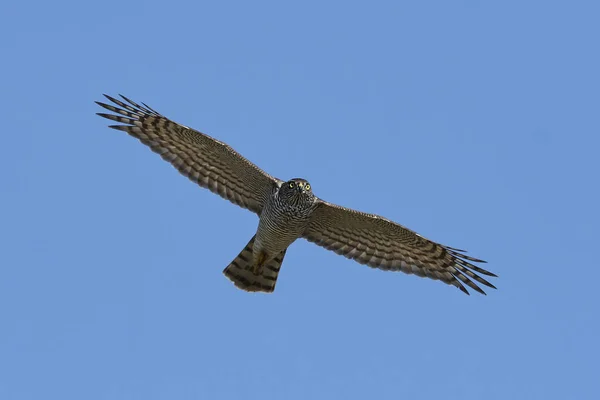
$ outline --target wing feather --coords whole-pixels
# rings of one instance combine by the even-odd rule
[[[119,123],[108,127],[123,131],[136,138],[178,169],[180,173],[201,186],[244,208],[248,209],[260,215],[264,205],[275,184],[280,181],[266,173],[238,153],[228,145],[200,132],[172,121],[145,104],[140,105],[121,94],[122,101],[107,95],[103,95],[113,104],[95,102],[100,106],[115,114],[96,113],[100,116]]]
[[[492,273],[472,263],[485,263],[485,261],[464,255],[464,251],[436,243],[399,224],[377,215],[364,213],[319,200],[303,237],[309,241],[360,263],[379,269],[403,272],[440,281],[455,286],[465,293],[470,294],[464,285],[480,293],[485,294],[478,284],[493,288],[493,285],[478,274],[497,277]]]

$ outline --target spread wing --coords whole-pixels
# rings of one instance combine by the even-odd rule
[[[398,271],[438,280],[457,287],[467,294],[469,294],[463,283],[480,293],[486,294],[476,283],[495,288],[495,287],[479,275],[497,276],[492,273],[474,265],[473,263],[484,263],[485,261],[467,256],[464,251],[435,243],[400,225],[377,215],[368,214],[342,207],[319,200],[303,237],[309,241],[360,263],[384,270]]]
[[[98,115],[121,124],[109,127],[123,131],[138,139],[171,164],[191,180],[237,205],[260,214],[273,186],[279,181],[263,171],[238,153],[228,145],[200,132],[172,121],[144,104],[140,105],[122,96],[124,102],[109,96],[104,96],[115,105],[96,102],[100,106],[116,114],[97,113]]]

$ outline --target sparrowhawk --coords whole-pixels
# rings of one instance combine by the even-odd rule
[[[109,127],[128,133],[149,147],[191,180],[230,201],[257,214],[260,218],[257,231],[237,257],[224,269],[224,273],[237,287],[250,292],[273,292],[287,248],[298,238],[303,238],[336,253],[372,267],[390,271],[398,271],[438,280],[457,287],[468,295],[466,285],[480,293],[486,294],[477,284],[496,288],[480,275],[497,276],[475,265],[484,261],[464,255],[465,251],[436,243],[399,224],[377,215],[360,212],[323,201],[314,195],[310,183],[303,179],[281,180],[270,176],[226,144],[198,131],[172,121],[145,104],[138,104],[123,96],[121,100],[105,95],[114,105],[96,102],[100,106],[116,114],[97,113],[102,117],[120,123]]]

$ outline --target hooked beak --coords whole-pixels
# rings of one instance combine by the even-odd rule
[[[296,186],[298,192],[305,193],[306,191],[305,187],[305,183],[301,182],[299,182]]]

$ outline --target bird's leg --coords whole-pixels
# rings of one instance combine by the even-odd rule
[[[260,275],[262,271],[262,268],[266,259],[266,255],[264,252],[260,252],[257,259],[255,261],[253,265],[253,274],[256,275]]]

